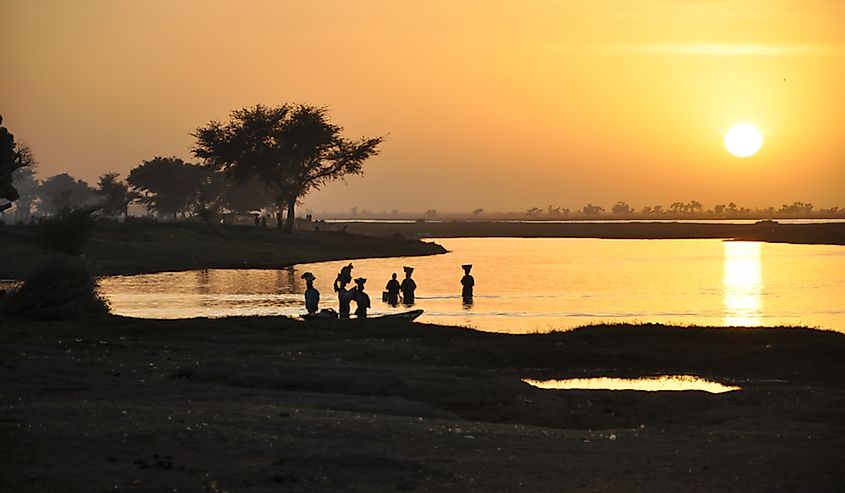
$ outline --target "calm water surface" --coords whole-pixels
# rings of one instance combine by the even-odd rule
[[[585,324],[605,322],[653,322],[723,326],[807,325],[845,332],[845,246],[798,245],[712,240],[620,240],[548,238],[451,238],[434,240],[450,250],[449,254],[425,257],[354,260],[353,277],[366,277],[374,314],[404,311],[405,307],[392,308],[381,302],[381,292],[393,271],[402,278],[402,265],[412,265],[418,287],[416,307],[426,311],[419,321],[469,326],[480,330],[519,333],[569,329]],[[309,271],[318,276],[315,285],[322,295],[321,306],[338,308],[331,284],[340,268],[346,261],[311,263],[280,270],[208,270],[101,278],[101,287],[116,314],[154,318],[218,317],[236,315],[296,315],[304,313],[302,272]],[[463,305],[460,296],[461,264],[472,263],[476,284],[474,305]]]

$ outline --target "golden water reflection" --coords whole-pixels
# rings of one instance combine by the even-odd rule
[[[589,390],[627,390],[650,391],[678,391],[695,390],[713,393],[722,393],[742,389],[736,386],[730,386],[691,375],[661,375],[663,376],[643,377],[634,379],[606,377],[563,379],[559,380],[545,380],[523,379],[523,382],[542,389],[568,390],[576,389]]]
[[[724,246],[723,295],[725,315],[724,320],[724,326],[757,326],[762,325],[761,317],[763,312],[762,297],[763,281],[761,265],[761,244],[757,242],[741,242],[725,241]]]

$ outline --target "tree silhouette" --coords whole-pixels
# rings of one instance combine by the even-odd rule
[[[634,209],[630,207],[627,203],[623,201],[618,201],[612,208],[613,214],[620,215],[627,215],[633,213]]]
[[[473,216],[478,217],[484,212],[484,209],[482,208],[478,208],[472,211]]]
[[[66,172],[46,178],[38,189],[39,200],[38,211],[45,214],[57,214],[62,211],[80,208],[92,205],[97,201],[96,192],[85,181],[75,179]]]
[[[129,185],[123,181],[118,179],[120,173],[110,172],[102,175],[99,179],[98,186],[96,192],[101,197],[100,202],[100,206],[104,214],[112,216],[123,215],[125,219],[128,216],[128,206],[134,200],[140,197],[140,193],[130,190]]]
[[[205,160],[207,166],[226,171],[229,176],[239,183],[256,176],[273,191],[279,210],[286,209],[287,213],[284,231],[292,232],[297,201],[311,190],[349,174],[362,174],[364,161],[378,153],[378,145],[383,141],[383,137],[367,138],[353,141],[341,136],[343,128],[329,122],[326,107],[285,104],[277,107],[256,106],[233,111],[229,122],[225,124],[213,121],[192,134],[197,141],[192,154]]]
[[[140,200],[148,209],[162,216],[169,216],[175,219],[179,213],[186,215],[194,205],[205,177],[205,171],[198,166],[189,164],[178,158],[172,157],[157,157],[146,161],[130,171],[127,181],[140,194]]]
[[[36,163],[29,149],[26,145],[20,145],[19,150],[22,160],[26,165],[17,169],[12,174],[12,184],[18,193],[18,197],[15,202],[14,217],[16,221],[22,222],[31,219],[33,206],[37,200],[38,190],[41,184],[39,180],[35,178]]]
[[[16,171],[23,167],[28,166],[34,163],[29,147],[16,143],[13,134],[8,131],[2,124],[3,118],[0,114],[0,199],[4,199],[9,202],[0,205],[0,212],[10,208],[15,201],[19,198],[19,194],[16,188],[13,184],[13,177]]]
[[[583,207],[580,212],[585,215],[599,215],[604,212],[604,208],[598,205],[596,205],[589,203]]]

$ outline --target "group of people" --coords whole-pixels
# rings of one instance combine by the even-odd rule
[[[353,300],[356,304],[355,316],[359,318],[367,318],[367,310],[371,308],[370,296],[365,291],[366,278],[360,277],[353,279],[352,274],[353,264],[342,267],[333,283],[333,290],[337,293],[339,304],[338,317],[349,319]],[[415,292],[417,285],[411,276],[414,271],[413,267],[403,266],[405,277],[400,283],[397,278],[397,274],[393,273],[385,288],[382,300],[395,307],[401,302],[408,306],[413,305],[415,301]],[[306,308],[309,314],[316,314],[319,308],[320,293],[314,286],[315,275],[310,272],[305,272],[300,277],[306,281],[305,300]],[[472,264],[465,264],[461,266],[465,273],[461,280],[462,288],[462,298],[464,303],[472,303],[474,283],[474,279],[470,273]],[[346,288],[352,282],[356,283],[354,287]]]

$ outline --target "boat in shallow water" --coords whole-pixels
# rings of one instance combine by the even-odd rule
[[[365,319],[351,318],[345,320],[355,321],[356,320],[377,320],[412,321],[419,317],[425,311],[421,309],[417,309],[404,312],[387,314],[381,315],[369,316]],[[334,310],[324,309],[317,313],[313,314],[307,314],[301,315],[302,319],[307,321],[320,320],[329,320],[338,318],[338,314]]]

